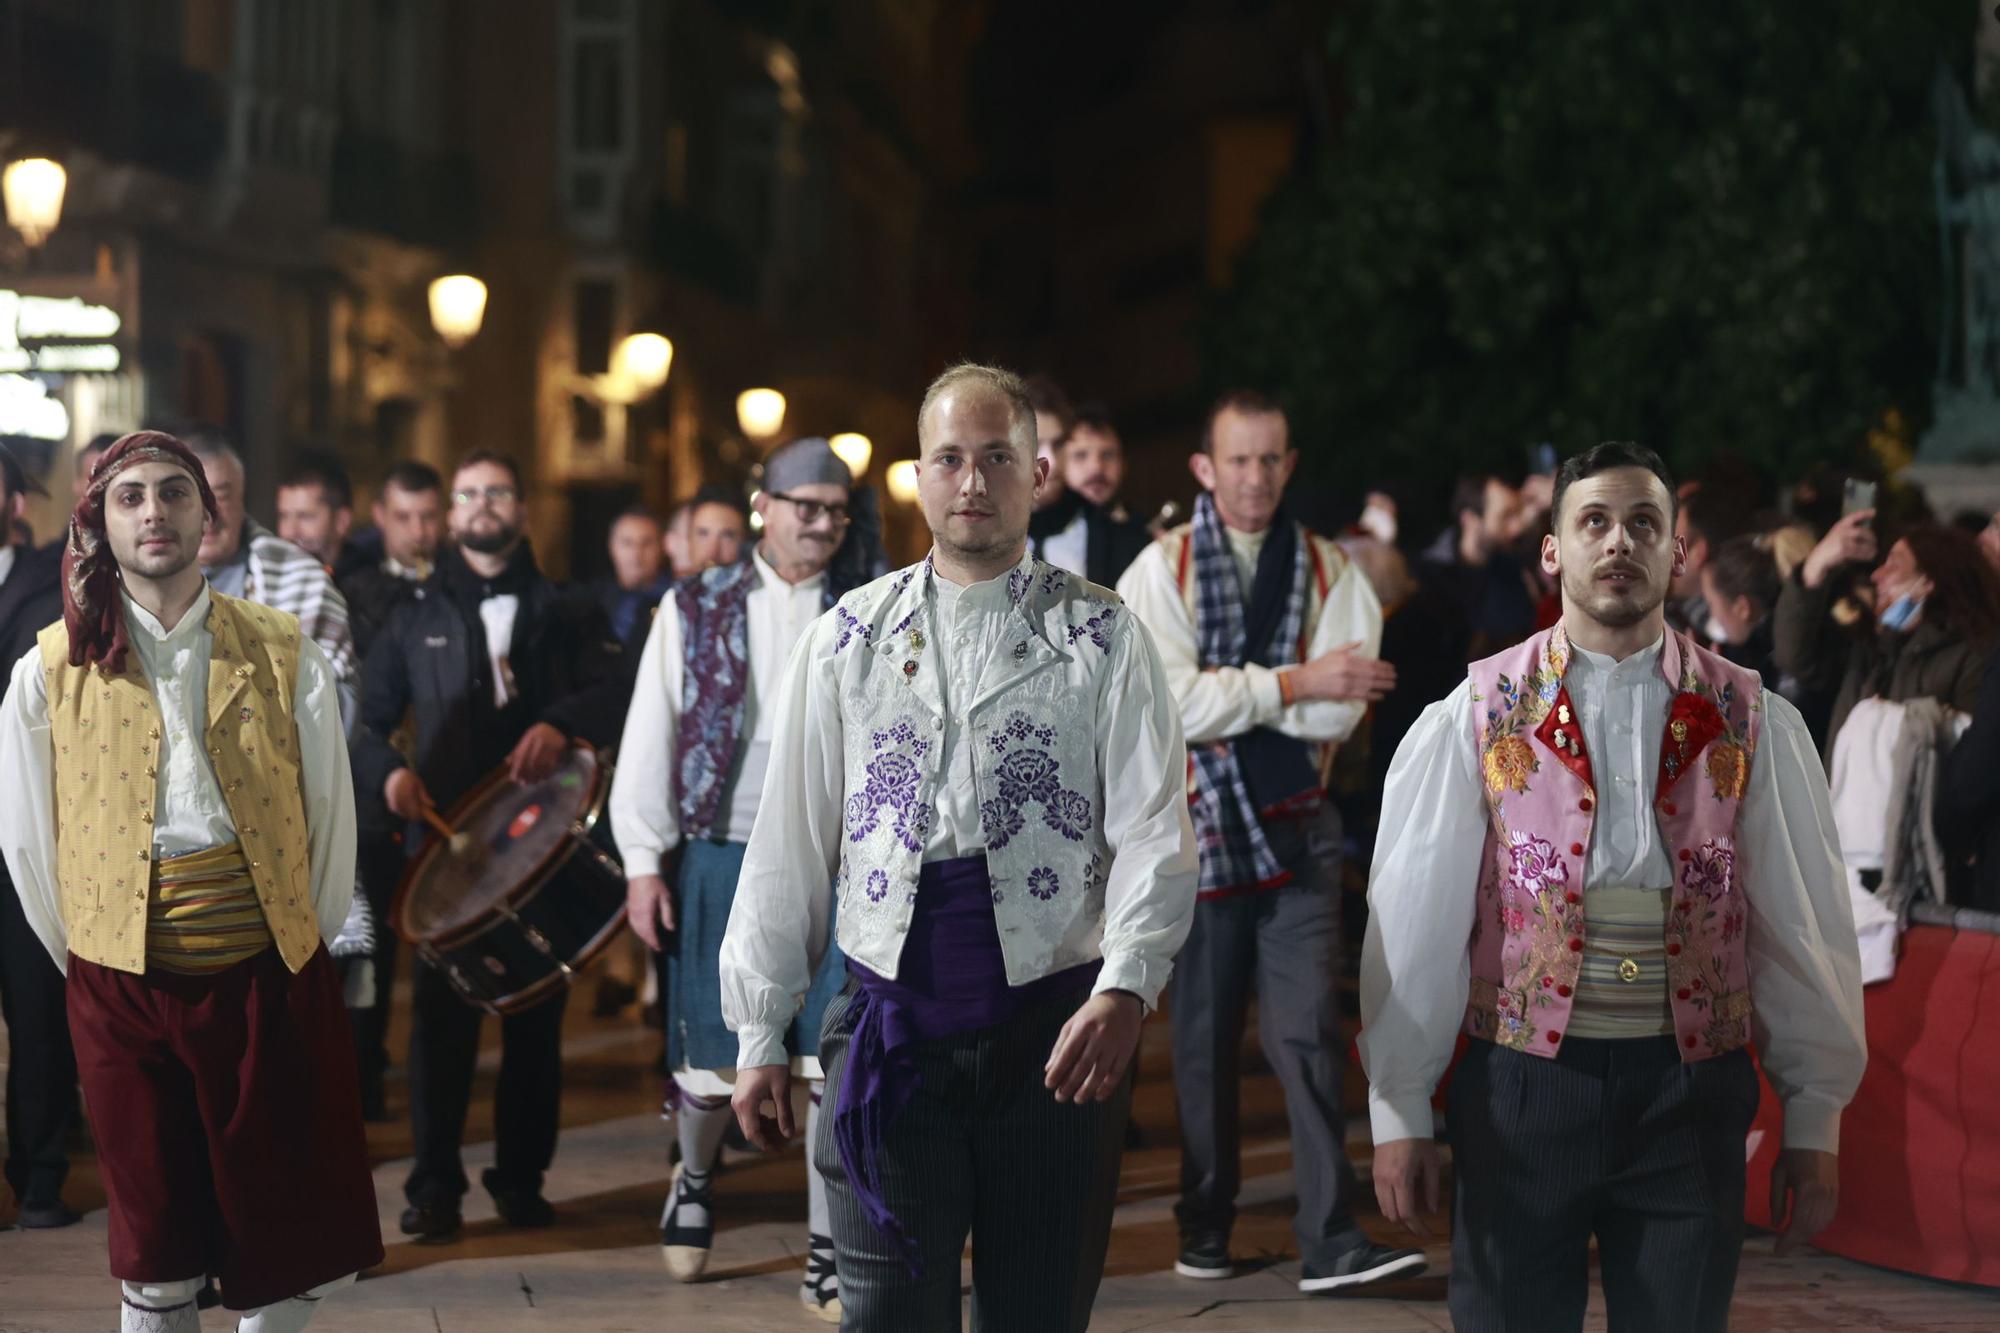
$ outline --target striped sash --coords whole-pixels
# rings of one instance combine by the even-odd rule
[[[156,861],[147,924],[147,963],[170,972],[198,975],[220,971],[256,955],[274,944],[240,842],[232,844]]]
[[[1584,892],[1584,948],[1568,1030],[1570,1036],[1594,1038],[1632,1038],[1674,1033],[1668,994],[1664,929],[1671,891],[1609,888]]]

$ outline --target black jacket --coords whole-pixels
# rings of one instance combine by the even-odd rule
[[[347,602],[350,626],[358,660],[365,661],[374,641],[386,625],[395,608],[413,596],[420,583],[391,573],[377,561],[355,565],[336,577],[337,587]]]
[[[1953,855],[1952,902],[2000,914],[2000,655],[1996,655],[1986,670],[1972,714],[1972,724],[1948,756],[1938,788],[1936,823],[1943,842]]]
[[[1036,512],[1030,519],[1030,539],[1036,558],[1043,558],[1046,539],[1064,531],[1081,511],[1086,523],[1086,580],[1110,588],[1154,538],[1144,523],[1129,516],[1121,505],[1104,508],[1092,505],[1074,492],[1069,492],[1047,508]]]
[[[391,613],[363,663],[361,714],[352,744],[357,787],[377,795],[404,759],[388,740],[409,713],[414,715],[413,766],[439,808],[443,810],[502,763],[528,729],[541,721],[602,748],[618,740],[628,696],[619,645],[612,641],[601,610],[589,593],[558,586],[541,574],[524,542],[507,572],[490,582],[471,572],[455,549],[445,549],[432,576]],[[520,597],[508,658],[518,693],[505,709],[496,708],[480,601],[490,591]]]
[[[62,546],[60,542],[39,548],[16,547],[14,562],[4,584],[0,584],[0,655],[5,655],[0,670],[0,697],[4,695],[15,664],[29,650],[35,648],[38,631],[62,618],[63,608],[60,573]]]

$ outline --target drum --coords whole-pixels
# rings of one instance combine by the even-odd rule
[[[531,785],[516,784],[502,768],[481,781],[444,816],[456,834],[448,839],[434,833],[406,868],[392,906],[391,922],[398,935],[442,974],[469,1003],[497,1015],[518,1012],[555,997],[625,926],[626,881],[599,816],[610,785],[610,768],[589,744],[578,741],[548,778]]]

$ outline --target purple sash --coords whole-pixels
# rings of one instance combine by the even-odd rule
[[[858,984],[847,1014],[850,1036],[832,1129],[842,1165],[855,1197],[874,1226],[901,1250],[914,1277],[922,1273],[918,1247],[884,1199],[880,1171],[885,1135],[920,1084],[918,1044],[999,1025],[1040,1001],[1094,984],[1100,962],[1081,964],[1016,988],[1007,984],[985,855],[981,854],[922,866],[910,929],[901,952],[897,979],[887,979],[849,958],[848,971]]]

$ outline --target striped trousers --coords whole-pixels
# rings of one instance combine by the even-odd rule
[[[1744,1232],[1745,1140],[1760,1097],[1755,1068],[1745,1050],[1683,1065],[1672,1036],[1625,1039],[1566,1038],[1556,1059],[1528,1056],[1479,1039],[1471,1041],[1448,1087],[1447,1114],[1456,1181],[1450,1309],[1458,1333],[1559,1333],[1583,1326],[1589,1283],[1589,1240],[1595,1235],[1611,1333],[1725,1331]]]
[[[919,1054],[921,1085],[884,1136],[880,1161],[884,1193],[893,1212],[920,1244],[924,1271],[914,1278],[896,1248],[874,1228],[850,1189],[835,1142],[832,1114],[822,1114],[812,1151],[827,1188],[845,1328],[869,1333],[936,1333],[961,1329],[960,1262],[969,1233],[973,1249],[972,1327],[982,1333],[1082,1333],[1088,1324],[1107,1248],[1132,1085],[1129,1076],[1117,1094],[1103,1103],[1059,1104],[1043,1085],[1044,1067],[1062,1026],[1090,995],[1086,987],[1026,1009],[1004,1024],[925,1043]],[[852,980],[827,1009],[819,1050],[826,1077],[822,1106],[836,1108],[847,1062],[851,1007],[858,983]]]

